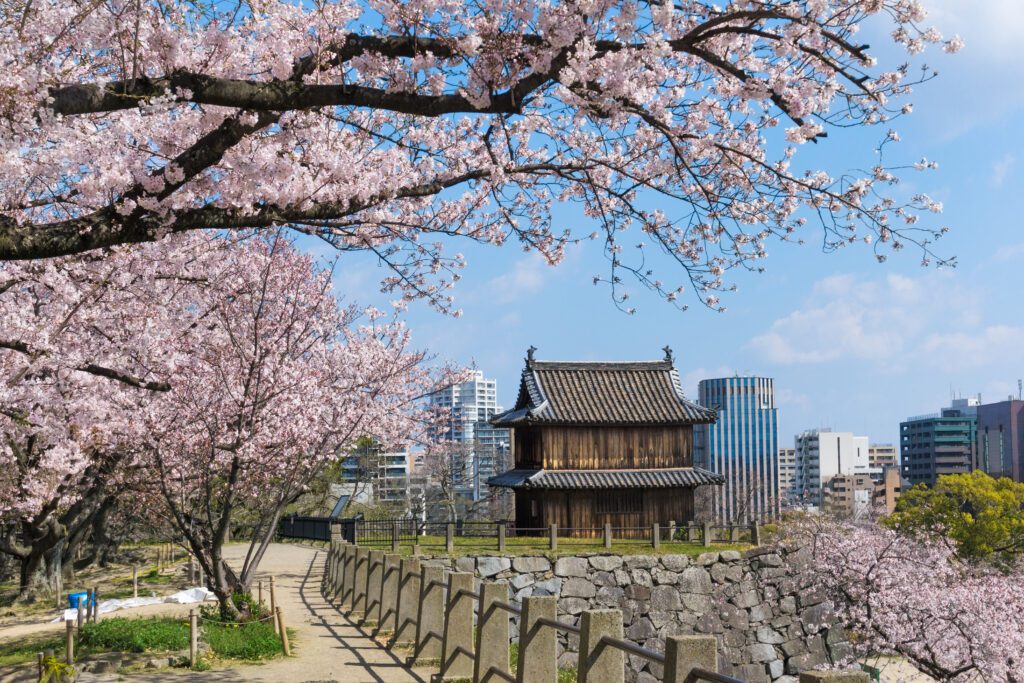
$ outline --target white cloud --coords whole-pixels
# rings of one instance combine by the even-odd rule
[[[1016,160],[1013,154],[1007,153],[999,160],[994,163],[992,169],[992,182],[994,186],[998,187],[1002,186],[1009,172]]]
[[[979,330],[934,333],[927,336],[922,343],[921,350],[930,357],[953,359],[961,367],[969,366],[978,367],[990,364],[993,359],[1005,359],[1019,356],[1021,347],[1024,342],[1024,327],[1000,324],[985,327]]]
[[[493,294],[495,300],[500,303],[508,303],[525,295],[534,294],[544,289],[547,277],[551,268],[541,256],[532,254],[515,262],[509,271],[492,279],[487,286],[487,290]]]
[[[878,281],[848,274],[830,276],[815,283],[811,293],[802,306],[772,323],[768,330],[750,340],[749,346],[770,362],[786,365],[822,364],[851,359],[881,364],[891,368],[900,367],[935,327],[958,327],[964,329],[978,325],[977,314],[970,298],[958,289],[952,277],[944,274],[932,273],[916,279],[893,273]]]
[[[1024,257],[1024,243],[1005,245],[998,248],[993,254],[992,259],[998,262],[1006,262],[1016,260]]]
[[[963,54],[970,59],[979,57],[989,61],[1011,60],[1016,63],[1022,57],[1019,48],[1020,28],[1024,23],[1024,3],[1019,0],[927,0],[925,5],[930,15],[924,24],[937,26],[947,38],[959,33],[967,43]]]
[[[696,401],[698,396],[697,388],[700,380],[733,376],[737,372],[729,367],[723,365],[713,369],[702,367],[693,369],[681,375],[680,378],[683,390],[685,395],[688,399]],[[679,362],[677,358],[677,366]]]

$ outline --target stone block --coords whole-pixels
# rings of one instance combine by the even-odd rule
[[[651,569],[659,565],[660,563],[658,558],[650,555],[632,555],[624,558],[625,565],[627,569]]]
[[[764,664],[745,664],[735,668],[734,672],[734,676],[750,683],[770,683],[771,679],[767,672]]]
[[[712,609],[712,601],[710,596],[701,594],[689,593],[682,593],[678,595],[683,607],[688,611],[698,615],[704,614]]]
[[[511,559],[504,557],[483,556],[477,558],[477,572],[481,578],[489,578],[509,569],[511,566]]]
[[[781,647],[786,657],[789,658],[805,653],[807,649],[806,643],[800,639],[793,639],[782,643]]]
[[[649,600],[651,595],[651,588],[646,586],[640,585],[632,584],[626,586],[624,590],[625,597],[626,597],[632,600]]]
[[[748,609],[760,604],[761,600],[757,592],[752,590],[737,594],[731,601],[738,607]]]
[[[562,584],[562,580],[558,578],[554,578],[543,581],[538,581],[533,584],[533,595],[546,596],[552,595],[557,596],[560,594]]]
[[[809,634],[817,633],[825,630],[834,620],[834,610],[831,602],[826,601],[811,606],[805,609],[800,612],[800,620],[803,624],[805,631]]]
[[[666,555],[661,557],[661,564],[666,570],[679,573],[690,565],[690,558],[685,555]]]
[[[761,555],[757,560],[762,566],[769,567],[782,567],[785,563],[782,557],[775,553],[768,553],[770,554]]]
[[[850,670],[838,671],[834,670],[832,671],[811,671],[801,672],[799,678],[799,683],[868,683],[869,677],[866,672],[858,670]]]
[[[751,621],[760,622],[771,620],[774,615],[771,605],[765,601],[749,608],[749,617]]]
[[[559,611],[563,613],[575,615],[580,613],[590,608],[590,602],[584,598],[574,597],[559,598],[558,605]]]
[[[723,642],[726,647],[733,648],[742,648],[746,643],[746,638],[744,632],[734,629],[726,629],[723,635]]]
[[[657,636],[657,631],[650,619],[646,617],[642,617],[633,623],[626,629],[625,634],[627,639],[635,641],[642,640]]]
[[[624,589],[614,586],[606,586],[599,589],[595,597],[595,601],[599,606],[614,607],[619,607],[622,603],[625,597],[625,593]]]
[[[651,610],[647,616],[651,621],[652,625],[659,630],[666,625],[673,622],[675,616],[674,612],[668,611],[663,611]]]
[[[783,676],[784,672],[784,661],[776,659],[768,663],[768,670],[769,674],[772,679],[777,679]]]
[[[781,634],[769,626],[759,626],[756,630],[756,638],[759,643],[776,645],[785,642],[785,637]]]
[[[551,561],[544,557],[527,556],[525,557],[517,557],[512,560],[512,566],[515,571],[523,573],[530,572],[545,572],[551,570]]]
[[[566,580],[562,586],[560,595],[564,597],[569,597],[592,598],[597,594],[597,589],[592,582],[586,579],[574,577]]]
[[[613,572],[598,571],[591,575],[591,579],[595,586],[616,586],[617,584]]]
[[[630,579],[633,584],[649,587],[653,586],[653,581],[650,572],[645,569],[638,568],[629,570]]]
[[[797,595],[800,608],[803,609],[810,606],[816,605],[824,601],[825,598],[821,591],[813,587],[801,589]]]
[[[589,572],[589,564],[586,558],[578,557],[561,557],[556,560],[554,570],[555,575],[561,577],[586,577]]]
[[[476,558],[469,556],[467,557],[459,557],[455,559],[455,569],[459,572],[474,572],[476,568]]]
[[[595,570],[602,571],[613,571],[623,566],[624,561],[622,557],[613,555],[595,555],[588,558],[588,562]]]
[[[721,621],[716,614],[703,614],[698,618],[694,628],[699,633],[713,634],[723,632],[723,626]]]
[[[763,643],[756,643],[747,647],[747,653],[753,662],[767,662],[778,658],[774,645]]]
[[[816,669],[824,666],[829,663],[825,655],[811,652],[807,652],[802,654],[791,657],[786,661],[785,666],[786,673],[795,674]]]
[[[674,585],[678,583],[679,579],[679,573],[661,568],[662,567],[656,567],[651,570],[652,578],[655,584],[662,585]]]
[[[719,552],[707,552],[709,553],[704,553],[698,556],[696,562],[699,566],[706,567],[714,564],[719,561]]]
[[[650,600],[652,610],[665,611],[678,611],[682,606],[678,591],[672,586],[657,586],[652,589]]]
[[[794,614],[797,609],[795,596],[784,596],[779,601],[779,608],[781,612],[788,614]]]
[[[729,550],[720,552],[720,560],[723,562],[733,562],[738,561],[743,558],[739,551]]]
[[[618,569],[613,572],[613,575],[617,585],[624,587],[630,585],[631,581],[629,573],[624,569]]]
[[[691,567],[683,570],[678,584],[682,592],[708,594],[712,593],[712,582],[711,577],[708,571],[699,567]]]
[[[529,574],[518,574],[511,578],[510,583],[514,590],[519,590],[535,583],[535,580],[533,576]]]

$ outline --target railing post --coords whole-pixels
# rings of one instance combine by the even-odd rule
[[[394,632],[396,621],[400,580],[400,558],[393,554],[384,555],[384,568],[379,598],[380,606],[380,616],[375,633],[388,632]]]
[[[676,523],[673,519],[668,522],[668,530],[669,528],[668,536],[668,540],[670,543],[675,541],[676,531]]]
[[[696,526],[692,520],[687,523],[686,539],[688,542],[692,542],[696,541]]]
[[[612,545],[612,527],[611,523],[604,523],[603,536],[603,547],[610,550]]]
[[[432,663],[431,660],[437,660],[441,656],[445,614],[444,589],[442,585],[444,578],[444,570],[441,566],[423,565],[421,569],[421,578],[416,627],[416,644],[412,659],[412,665]]]
[[[371,550],[369,554],[366,589],[366,606],[363,623],[376,623],[380,620],[381,610],[381,603],[380,599],[384,565],[384,552],[377,550]]]
[[[474,585],[474,574],[466,572],[453,572],[448,575],[448,597],[444,625],[441,670],[441,680],[470,678],[474,672],[474,643],[473,639],[474,621],[474,600],[472,596],[461,591],[472,592]]]
[[[537,623],[538,619],[545,618],[554,620],[557,615],[557,598],[553,596],[524,597],[520,625],[520,632],[516,683],[550,683],[556,680],[557,672],[557,634],[555,630]]]
[[[416,622],[418,615],[418,608],[420,593],[420,577],[421,565],[418,559],[402,559],[400,565],[399,593],[394,634],[391,643],[393,645],[409,645],[415,643],[416,629]]]
[[[506,526],[504,522],[497,522],[497,534],[498,552],[505,552],[506,548]]]
[[[494,683],[507,680],[501,675],[510,673],[508,645],[510,641],[509,614],[502,609],[495,606],[496,602],[505,602],[508,598],[508,585],[504,583],[495,583],[487,582],[480,585],[479,593],[476,653],[473,677],[473,683]]]
[[[586,610],[581,615],[578,669],[579,683],[623,683],[625,668],[624,651],[601,643],[605,636],[621,639],[623,635],[623,616],[621,610],[615,609]]]
[[[739,527],[734,524],[730,524],[730,543],[737,543],[739,539]]]
[[[660,549],[661,536],[660,529],[660,524],[656,522],[652,524],[652,548],[656,550]]]
[[[557,550],[558,534],[558,528],[557,524],[551,524],[549,528],[549,550]]]
[[[664,679],[664,683],[685,683],[692,670],[698,668],[717,673],[717,639],[713,636],[668,636],[666,639]]]
[[[709,522],[705,522],[703,525],[703,543],[704,547],[710,547],[712,539],[711,536],[711,526]]]
[[[449,555],[454,552],[454,534],[455,528],[453,522],[448,522],[445,527],[446,551]]]
[[[356,546],[348,543],[345,548],[343,571],[343,583],[341,597],[341,603],[342,607],[347,607],[351,609],[354,599],[355,571],[356,557]]]
[[[137,565],[133,565],[132,570],[133,597],[134,598],[138,598],[138,569]]]
[[[271,576],[269,579],[270,607],[271,615],[275,615],[277,606],[276,599],[276,590],[275,577]],[[271,619],[276,634],[278,631],[278,623],[276,619]]]
[[[365,613],[367,605],[367,585],[369,554],[369,548],[365,547],[358,547],[356,551],[356,558],[354,582],[354,595],[352,603],[352,615],[357,619],[361,618]]]
[[[760,545],[761,541],[760,526],[756,520],[751,523],[751,543],[756,546]]]

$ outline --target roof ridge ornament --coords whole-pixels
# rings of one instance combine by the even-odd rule
[[[673,353],[671,347],[668,345],[662,348],[665,353],[664,360],[672,365],[674,362]]]
[[[532,368],[533,364],[535,360],[535,353],[538,348],[532,345],[527,349],[527,357],[526,359],[528,367]]]

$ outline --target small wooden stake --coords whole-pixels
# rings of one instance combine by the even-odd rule
[[[41,653],[37,653],[37,659],[38,681],[41,683],[44,679],[44,658],[45,656],[43,652],[39,652]]]
[[[275,577],[271,576],[269,580],[270,582],[270,609],[272,614],[278,614],[278,611],[276,601]],[[278,629],[278,620],[273,620],[275,631]]]
[[[190,648],[189,653],[190,663],[190,667],[195,667],[197,663],[198,653],[198,616],[195,609],[191,609],[189,613],[190,631]]]
[[[66,628],[66,663],[69,665],[73,665],[74,661],[74,622],[70,619],[65,620]]]
[[[99,618],[98,615],[98,609],[99,605],[98,596],[98,586],[93,588],[92,595],[92,623],[98,623]]]
[[[277,607],[275,612],[277,625],[282,644],[283,652],[286,657],[290,656],[290,647],[285,622],[283,617],[283,613],[280,607]]]
[[[133,597],[138,599],[138,570],[137,566],[133,565],[132,569],[133,573],[132,577],[133,587]]]
[[[80,630],[84,621],[84,611],[88,602],[88,592],[85,598],[85,605],[81,597],[79,597],[76,610],[77,614],[77,626]]]
[[[263,600],[263,581],[259,579],[258,584],[258,604],[260,605],[260,609],[262,610]]]

